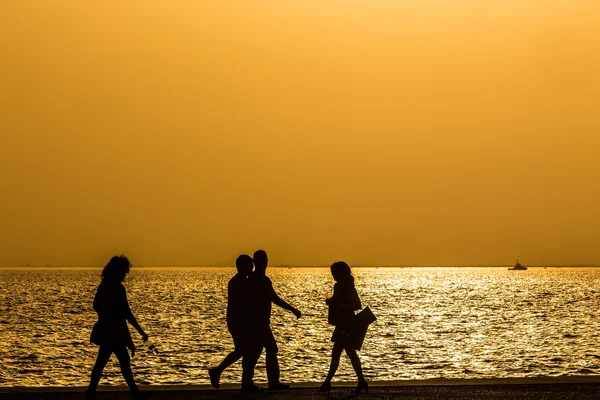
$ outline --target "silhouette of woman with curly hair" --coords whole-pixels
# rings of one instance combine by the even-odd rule
[[[135,383],[131,367],[130,359],[127,348],[132,349],[132,358],[135,352],[135,348],[127,325],[127,321],[139,332],[145,342],[148,337],[135,318],[130,308],[127,298],[125,288],[122,283],[131,268],[131,264],[125,256],[114,256],[102,270],[102,280],[98,288],[94,299],[93,306],[98,315],[98,321],[94,326],[90,339],[94,343],[100,346],[95,364],[92,371],[89,387],[86,392],[86,399],[95,399],[98,384],[105,366],[114,352],[119,362],[122,374],[136,400],[149,399],[148,395],[141,392]]]

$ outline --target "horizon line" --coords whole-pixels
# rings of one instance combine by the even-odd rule
[[[410,265],[351,265],[352,268],[501,268],[515,266],[512,264],[463,264],[459,265],[445,264],[441,264],[433,265],[429,264],[417,265]],[[134,268],[233,268],[236,266],[233,264],[209,264],[205,265],[199,264],[169,265],[134,265]],[[37,265],[24,264],[20,265],[0,265],[0,268],[103,268],[103,265]],[[526,266],[529,268],[599,268],[600,264],[532,264]],[[329,265],[296,265],[279,264],[275,265],[269,265],[269,268],[329,268]]]

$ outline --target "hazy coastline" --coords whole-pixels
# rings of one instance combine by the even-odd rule
[[[353,268],[365,269],[392,268],[400,269],[421,268],[425,269],[440,268],[508,268],[515,265],[504,265],[383,265],[379,266],[375,265],[354,265]],[[47,268],[103,268],[103,266],[83,265],[6,265],[0,267],[4,269]],[[236,266],[232,265],[135,265],[134,268],[233,268]],[[599,268],[600,266],[592,264],[572,265],[553,265],[527,265],[528,268]],[[268,268],[287,269],[322,268],[329,268],[329,265],[273,265]]]

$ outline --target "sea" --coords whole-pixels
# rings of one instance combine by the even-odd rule
[[[538,377],[600,374],[600,268],[531,268],[526,271],[510,271],[506,268],[383,268],[354,268],[356,286],[364,306],[369,306],[378,319],[368,331],[360,356],[367,380],[375,381],[439,378]],[[100,268],[30,268],[0,268],[0,386],[86,386],[98,348],[88,340],[96,317],[91,304],[100,278]],[[151,352],[134,329],[130,328],[137,350],[132,362],[136,380],[142,384],[208,384],[207,368],[218,364],[234,347],[226,327],[225,316],[228,280],[236,273],[234,268],[187,267],[183,268],[134,267],[124,283],[132,310],[157,349]],[[272,328],[278,343],[282,382],[321,382],[327,373],[332,345],[330,341],[333,327],[328,325],[325,299],[334,284],[328,268],[269,268],[267,272],[279,296],[302,311],[301,319],[274,305],[272,315]],[[115,356],[106,367],[101,385],[124,385]],[[355,377],[348,359],[344,354],[335,381],[354,381]],[[239,361],[223,374],[222,383],[240,383],[241,367]],[[257,367],[256,381],[266,381],[264,353]]]

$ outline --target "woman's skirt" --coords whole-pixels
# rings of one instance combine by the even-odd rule
[[[133,342],[126,321],[112,321],[108,322],[104,321],[98,321],[93,328],[90,337],[90,341],[95,344],[100,346],[113,347],[125,346],[131,349],[133,348]]]
[[[332,336],[331,341],[340,345],[345,349],[349,349],[360,350],[362,346],[367,330],[367,326],[336,326]]]

